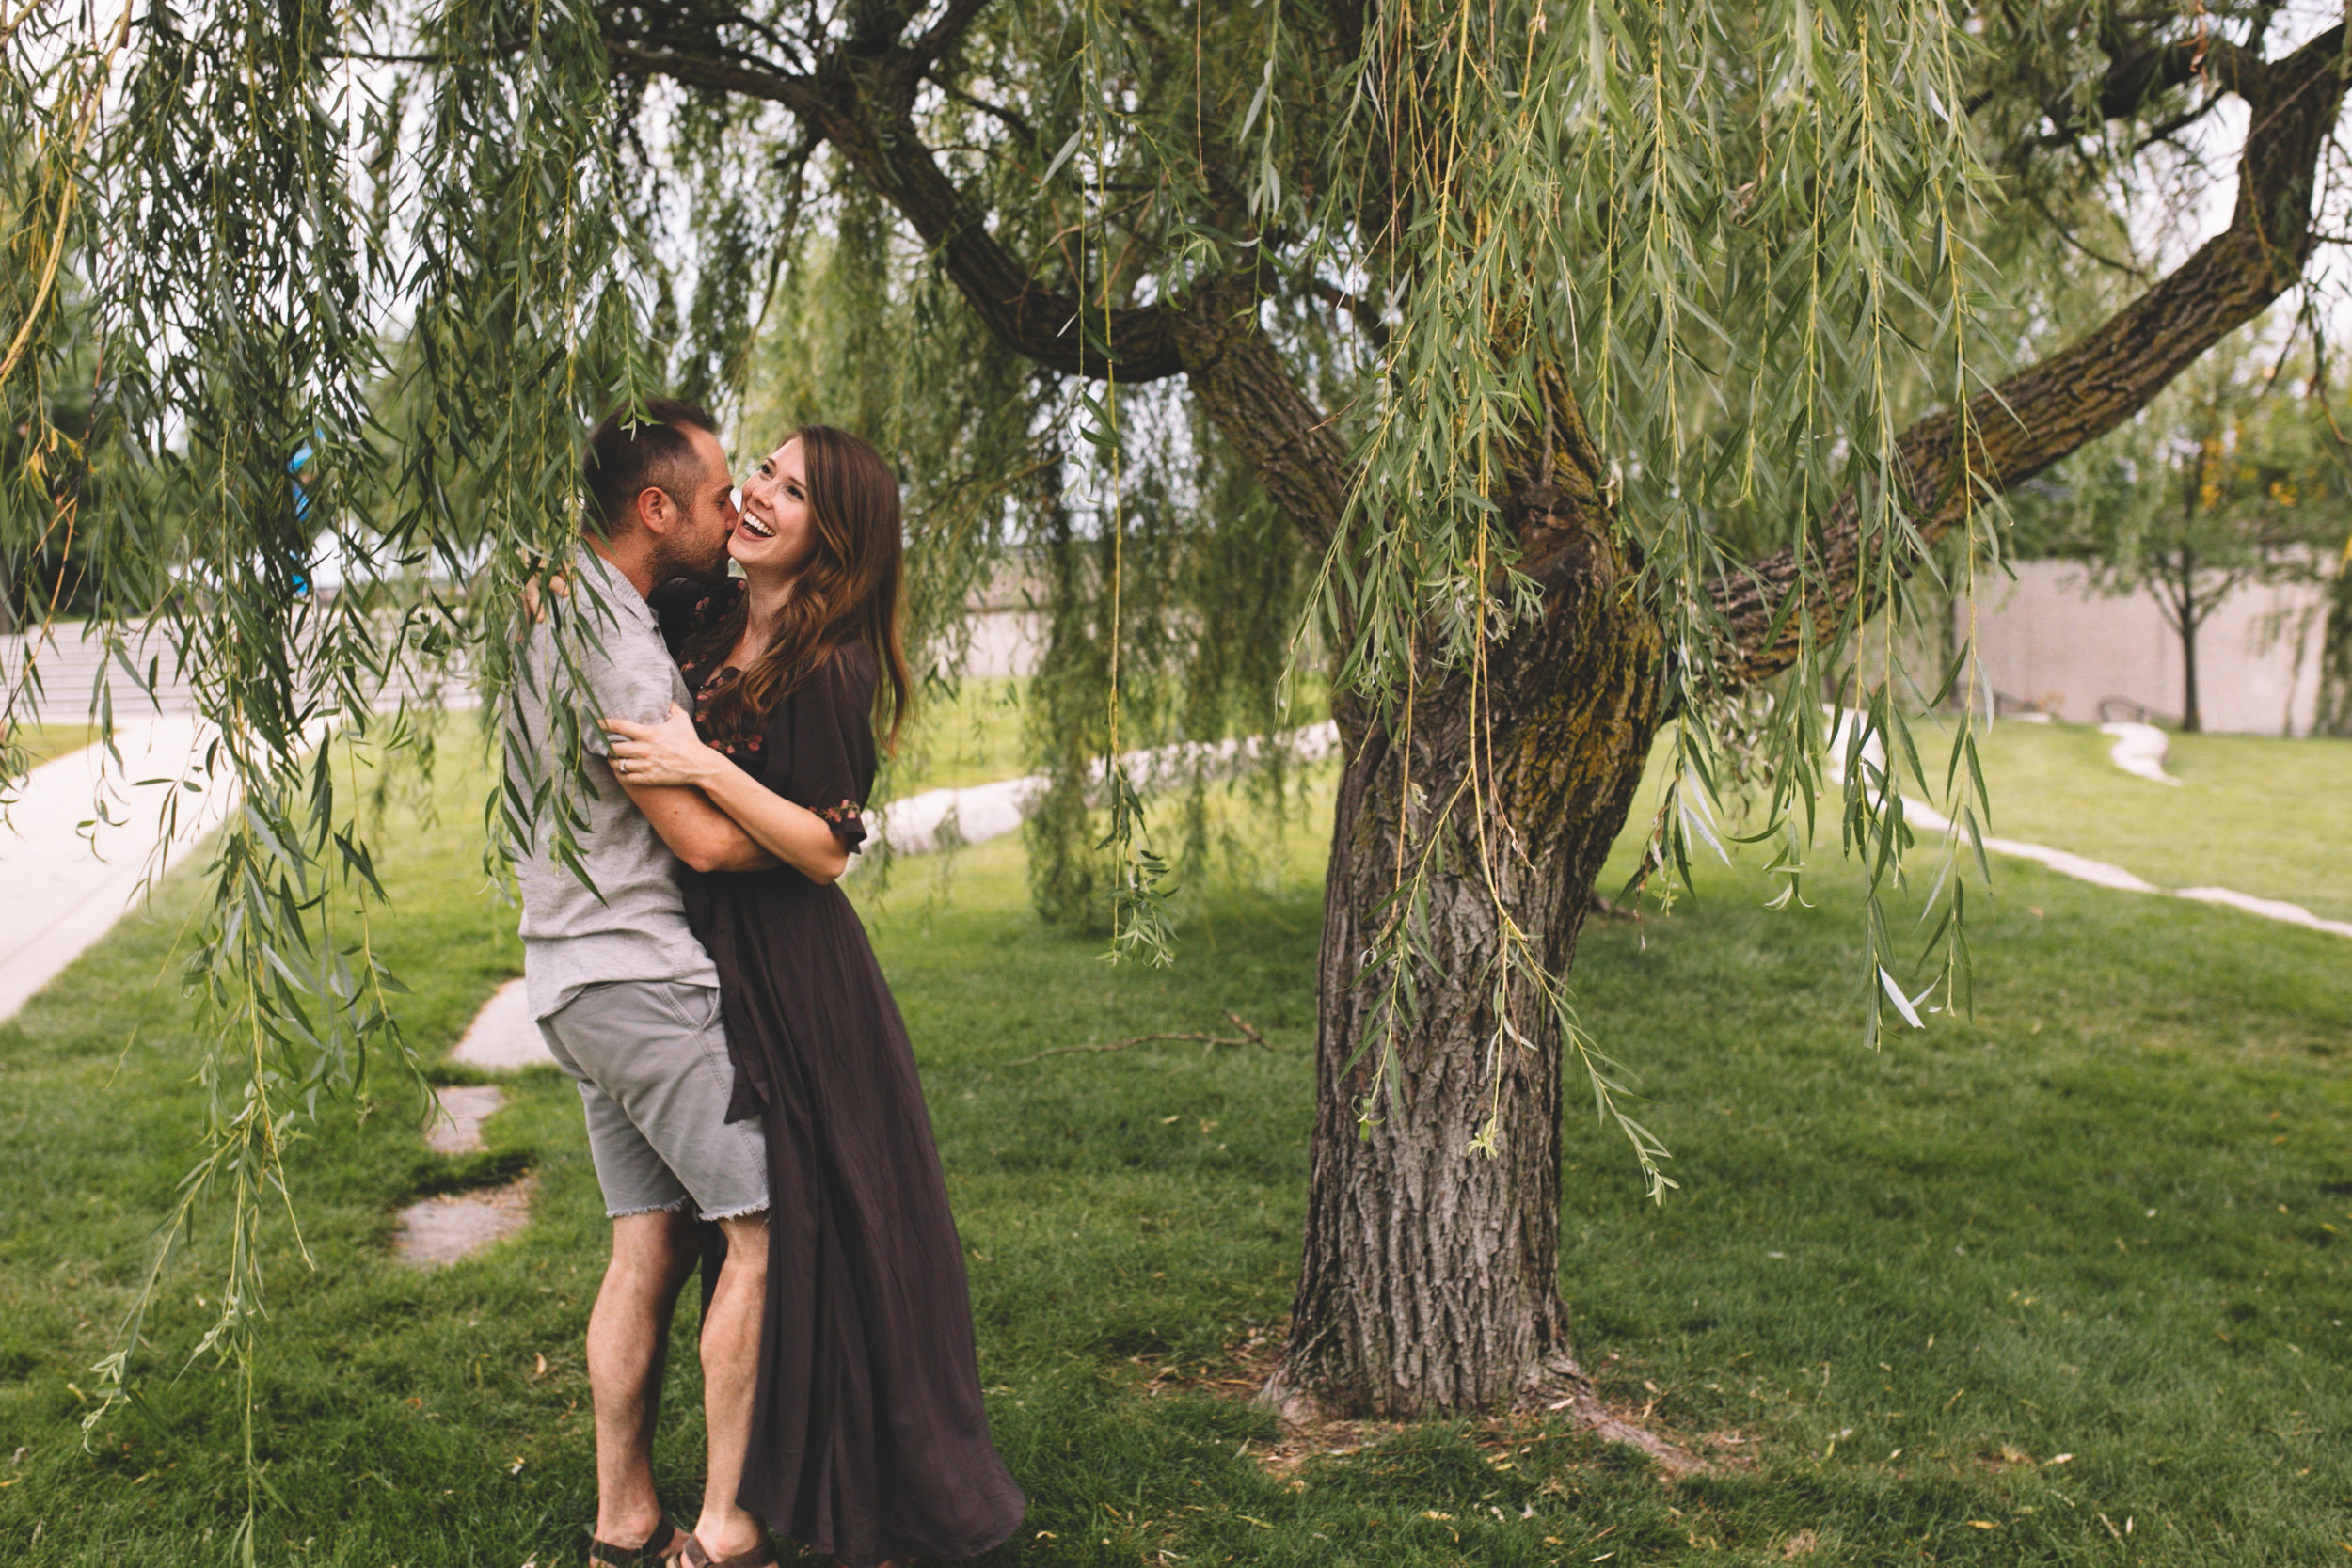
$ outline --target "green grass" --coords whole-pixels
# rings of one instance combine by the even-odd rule
[[[2176,788],[2123,774],[2106,755],[2114,741],[2090,726],[2002,722],[1980,741],[1996,834],[2060,847],[2120,864],[2166,888],[2217,885],[2253,895],[2298,902],[2327,919],[2352,919],[2352,740],[2174,734],[2165,768],[2183,783]],[[1940,780],[1945,754],[1929,755],[1922,733],[1923,758]]]
[[[957,683],[950,697],[923,692],[901,737],[899,753],[886,783],[896,797],[929,789],[968,786],[1025,775],[1032,767],[1022,747],[1024,679],[968,677]],[[1322,688],[1318,680],[1302,679],[1293,696],[1295,713],[1321,713]]]
[[[29,767],[34,767],[86,747],[97,739],[97,727],[89,724],[29,723],[17,726],[11,735],[15,742],[26,750]]]
[[[951,698],[926,692],[901,736],[899,754],[888,782],[894,795],[904,796],[933,788],[961,787],[1021,775],[1026,771],[1021,749],[1021,681],[1017,679],[969,677],[958,683]]]
[[[1624,1148],[1570,1106],[1564,1279],[1582,1352],[1610,1395],[1734,1461],[1675,1487],[1557,1426],[1407,1428],[1278,1480],[1243,1450],[1275,1435],[1267,1418],[1193,1381],[1288,1308],[1305,1179],[1320,847],[1302,827],[1259,886],[1210,894],[1175,971],[1111,970],[1096,939],[1042,930],[1027,910],[1017,838],[901,867],[871,923],[917,1045],[968,1253],[993,1423],[1033,1507],[998,1564],[1273,1564],[1777,1563],[1810,1541],[1815,1563],[2315,1564],[2352,1539],[2352,1398],[2344,1240],[2352,1235],[2352,971],[2343,941],[2189,904],[2118,896],[2010,863],[1979,909],[1977,1011],[1861,1050],[1854,883],[1825,869],[1805,910],[1766,913],[1760,879],[1718,869],[1671,918],[1590,927],[1576,977],[1582,1022],[1641,1077],[1682,1191],[1651,1209]],[[294,1262],[280,1224],[261,1392],[268,1478],[263,1560],[424,1568],[569,1562],[593,1503],[580,1335],[604,1231],[571,1089],[546,1070],[519,1081],[475,1172],[528,1162],[542,1182],[532,1227],[475,1260],[420,1276],[385,1257],[391,1210],[466,1173],[421,1151],[414,1099],[387,1080],[363,1118],[336,1112],[293,1162],[315,1275]],[[167,958],[193,889],[175,879],[152,919],[128,922],[0,1034],[0,1562],[215,1562],[239,1513],[233,1386],[200,1363],[82,1451],[80,1402],[199,1127],[186,1022]],[[449,782],[439,822],[397,824],[388,941],[411,984],[403,1022],[437,1060],[516,957],[512,913],[485,895],[467,782]],[[171,1275],[151,1364],[168,1375],[204,1316],[218,1259],[202,1249]],[[1273,1052],[1167,1045],[1017,1061],[1052,1047],[1218,1024],[1228,1006],[1265,1030]],[[692,1364],[681,1324],[661,1472],[674,1509],[693,1506]]]

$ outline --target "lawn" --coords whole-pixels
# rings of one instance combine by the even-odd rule
[[[1824,866],[1807,909],[1765,912],[1761,877],[1717,868],[1670,918],[1593,926],[1575,979],[1585,1026],[1638,1072],[1682,1190],[1653,1209],[1622,1146],[1579,1113],[1568,1123],[1564,1277],[1582,1352],[1611,1397],[1719,1460],[1677,1486],[1556,1425],[1446,1423],[1332,1438],[1293,1473],[1259,1463],[1276,1429],[1237,1397],[1235,1349],[1287,1310],[1305,1179],[1321,847],[1302,825],[1254,884],[1207,894],[1175,970],[1110,969],[1096,937],[1043,929],[1029,911],[1017,837],[900,867],[870,920],[920,1053],[971,1265],[992,1421],[1032,1510],[995,1563],[1143,1564],[2324,1563],[2352,1539],[2352,1400],[2344,1238],[2352,1233],[2352,967],[2343,940],[2187,903],[2117,895],[2011,863],[1979,909],[1977,1009],[1862,1050],[1854,883]],[[263,1363],[264,1561],[424,1568],[573,1562],[593,1491],[579,1341],[604,1228],[569,1085],[547,1070],[523,1077],[487,1131],[491,1154],[447,1162],[421,1151],[415,1094],[386,1074],[360,1116],[335,1111],[293,1161],[314,1274],[294,1261],[280,1225]],[[0,1032],[0,1154],[14,1177],[0,1214],[0,1562],[193,1564],[217,1560],[240,1512],[233,1386],[206,1362],[173,1382],[218,1263],[203,1250],[174,1273],[153,1338],[151,1407],[80,1447],[82,1401],[199,1123],[170,952],[194,889],[182,877]],[[435,1061],[517,959],[512,915],[484,886],[471,782],[452,772],[437,816],[392,823],[389,933],[411,1037]],[[411,1196],[528,1168],[539,1178],[534,1224],[477,1259],[421,1275],[389,1259],[389,1212]],[[661,1468],[674,1509],[693,1506],[692,1364],[682,1323]],[[1271,1051],[1167,1044],[1022,1058],[1151,1031],[1220,1028],[1229,1006],[1265,1032]]]
[[[894,795],[905,796],[928,789],[961,787],[1021,775],[1026,771],[1021,749],[1023,680],[1015,678],[969,677],[951,688],[919,692],[914,709],[901,735],[899,752],[886,783]]]
[[[24,749],[28,767],[34,767],[86,747],[97,738],[97,726],[87,724],[55,723],[24,723],[16,726],[9,736],[15,744]]]
[[[2219,885],[2249,895],[2300,903],[2324,918],[2352,920],[2352,740],[2174,734],[2165,768],[2183,783],[2172,787],[2122,773],[2106,755],[2114,741],[2092,726],[2004,721],[1979,741],[1996,834],[2060,847],[2117,863],[2166,888]],[[1923,758],[1941,780],[1944,754],[1930,755],[1922,734]]]

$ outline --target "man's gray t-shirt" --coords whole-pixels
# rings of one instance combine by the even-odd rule
[[[587,819],[573,835],[595,892],[549,852],[564,764],[558,733],[549,724],[548,703],[558,666],[551,624],[534,627],[515,710],[520,732],[508,734],[509,783],[527,795],[533,787],[517,758],[532,755],[545,795],[528,854],[518,861],[527,993],[534,1018],[554,1014],[586,986],[614,981],[675,981],[716,989],[716,968],[688,926],[677,879],[683,867],[613,776],[608,760],[611,737],[595,723],[600,716],[650,723],[664,720],[673,702],[691,706],[691,699],[648,605],[631,583],[589,548],[578,557],[572,603],[581,621],[578,663],[581,684],[572,694],[580,706],[588,793],[572,784],[569,792]]]

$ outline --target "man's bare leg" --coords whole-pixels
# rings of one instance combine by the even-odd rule
[[[719,1560],[753,1550],[766,1534],[758,1518],[736,1503],[752,1421],[764,1316],[768,1239],[766,1213],[720,1221],[728,1245],[719,1281],[705,1315],[700,1343],[708,1443],[707,1481],[702,1510],[692,1533],[710,1557]]]
[[[651,1445],[658,1417],[664,1357],[675,1300],[697,1258],[695,1221],[691,1213],[676,1212],[625,1215],[612,1220],[612,1254],[588,1324],[587,1358],[596,1422],[598,1506],[596,1538],[618,1547],[647,1542],[662,1517],[651,1466]]]

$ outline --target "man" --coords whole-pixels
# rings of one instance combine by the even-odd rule
[[[718,1560],[761,1551],[765,1531],[735,1500],[750,1427],[764,1293],[769,1198],[766,1150],[757,1121],[724,1122],[733,1082],[713,965],[687,924],[676,877],[680,862],[701,870],[752,870],[777,863],[695,789],[637,786],[613,774],[599,716],[657,722],[691,700],[645,599],[664,580],[722,575],[737,515],[725,455],[705,412],[658,399],[643,404],[644,422],[611,415],[588,437],[583,546],[570,574],[576,680],[563,679],[552,615],[534,628],[509,742],[509,776],[523,792],[550,783],[532,843],[519,863],[526,985],[533,1013],[557,1062],[579,1084],[595,1164],[612,1227],[612,1258],[590,1320],[586,1346],[596,1432],[598,1510],[590,1561],[614,1567],[668,1560],[690,1544],[662,1515],[649,1456],[672,1311],[698,1255],[697,1220],[723,1227],[727,1253],[700,1336],[709,1446],[707,1491],[691,1540]],[[587,773],[574,837],[587,882],[553,852],[555,800],[564,788],[564,736],[578,733]]]

